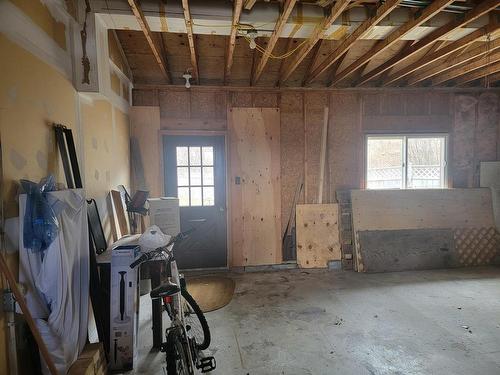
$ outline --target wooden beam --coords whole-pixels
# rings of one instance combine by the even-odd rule
[[[250,10],[252,9],[256,2],[256,0],[245,0],[244,7],[246,10]]]
[[[330,14],[317,26],[308,40],[304,45],[297,53],[291,63],[290,63],[280,79],[281,83],[287,80],[319,40],[322,39],[325,33],[331,26],[335,21],[343,12],[349,4],[350,0],[337,0],[335,4],[332,8]]]
[[[454,68],[460,65],[490,52],[493,52],[500,48],[500,37],[489,43],[486,42],[482,45],[473,49],[466,53],[461,54],[453,58],[437,64],[434,64],[429,68],[410,77],[407,83],[409,85],[413,85]]]
[[[436,86],[445,82],[461,76],[465,74],[469,73],[486,66],[500,61],[500,51],[489,55],[480,56],[473,60],[468,62],[464,65],[461,65],[447,72],[441,74],[432,79],[431,86]]]
[[[311,74],[306,83],[310,83],[329,68],[333,64],[350,49],[359,38],[386,17],[393,9],[397,7],[402,0],[389,0],[377,8],[375,14],[367,19],[353,31],[350,35],[346,36],[339,42],[340,44],[325,58],[321,64],[317,66]]]
[[[398,28],[390,34],[383,40],[378,43],[366,53],[338,74],[334,79],[332,84],[335,84],[341,81],[385,50],[393,45],[411,31],[434,16],[451,3],[454,1],[452,0],[436,0],[431,3],[419,13],[415,13],[414,17]]]
[[[347,52],[346,52],[334,63],[329,74],[328,81],[327,79],[326,86],[330,86],[332,84],[331,83],[335,77],[338,70],[342,64],[342,63],[347,55]]]
[[[166,66],[155,44],[153,39],[153,35],[142,11],[136,0],[128,0],[128,2],[134,15],[135,16],[142,31],[145,36],[160,69],[162,73],[165,77],[170,84],[171,82],[171,78],[166,68]]]
[[[455,80],[455,82],[454,82],[457,86],[462,85],[475,80],[482,78],[491,74],[495,74],[499,72],[500,72],[500,62],[497,62],[493,64],[472,72],[464,75]]]
[[[423,68],[436,61],[468,45],[488,36],[490,34],[496,32],[499,28],[499,24],[495,23],[492,23],[469,34],[453,42],[431,54],[426,56],[398,71],[389,77],[384,86],[394,83],[419,69]]]
[[[431,32],[423,38],[418,41],[402,56],[394,56],[379,66],[363,76],[359,83],[361,85],[400,63],[405,61],[433,43],[437,40],[443,39],[448,35],[457,29],[464,26],[482,16],[498,6],[498,0],[484,0],[473,9],[468,12],[463,16],[460,16],[455,19]]]
[[[286,66],[287,60],[291,57],[287,57],[287,58],[281,60],[278,78],[275,84],[276,88],[280,86],[280,77],[282,76]],[[293,43],[293,38],[291,37],[289,37],[286,44],[285,49],[283,52],[284,53],[287,51],[291,50]]]
[[[283,11],[277,21],[274,29],[272,34],[269,39],[267,47],[260,60],[258,64],[252,81],[252,85],[255,85],[258,81],[279,38],[288,19],[295,5],[296,0],[286,0],[284,6]]]
[[[319,56],[319,52],[323,43],[324,38],[323,40],[321,40],[314,46],[310,63],[304,75],[303,81],[302,82],[302,86],[304,86],[307,84],[308,78],[309,77],[314,66],[315,66]]]
[[[233,63],[233,58],[234,52],[237,33],[237,27],[239,23],[240,18],[243,4],[242,1],[244,0],[235,0],[234,3],[233,11],[232,26],[230,34],[229,39],[226,57],[224,81],[226,83],[230,76],[231,70]]]
[[[186,28],[188,37],[188,41],[190,52],[191,65],[194,81],[199,85],[199,72],[198,68],[197,57],[195,48],[194,33],[193,35],[192,20],[188,0],[182,0],[182,2],[185,24]]]

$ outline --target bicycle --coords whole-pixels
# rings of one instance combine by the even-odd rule
[[[155,299],[161,299],[171,321],[170,327],[166,329],[166,340],[161,346],[161,351],[166,353],[167,375],[194,375],[195,368],[204,373],[214,370],[217,366],[214,356],[204,356],[203,351],[209,347],[211,339],[209,327],[204,314],[194,299],[187,290],[185,278],[179,273],[174,255],[174,246],[186,238],[195,229],[190,229],[171,238],[166,245],[141,255],[130,265],[131,269],[149,260],[158,259],[165,261],[166,267],[170,266],[170,277],[167,283],[161,285],[150,292],[150,298]]]

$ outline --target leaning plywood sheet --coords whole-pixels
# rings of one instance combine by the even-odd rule
[[[491,198],[491,193],[489,189],[436,189],[428,190],[352,190],[353,223],[355,231],[368,230],[422,229],[443,228],[468,228],[489,227],[493,226],[493,216]]]
[[[297,205],[296,216],[297,250],[297,261],[300,268],[326,268],[329,260],[341,260],[338,225],[338,204],[307,204],[305,205]]]
[[[231,242],[232,262],[233,266],[261,265],[281,263],[281,232],[280,159],[280,114],[279,109],[264,108],[231,108],[228,117],[229,121],[230,175],[229,179],[231,199]]]

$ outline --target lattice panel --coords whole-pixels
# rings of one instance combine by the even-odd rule
[[[485,228],[462,228],[454,230],[454,238],[456,251],[457,251],[460,263],[466,266],[473,265],[485,265],[490,264],[499,253],[500,237],[498,233],[494,227]]]

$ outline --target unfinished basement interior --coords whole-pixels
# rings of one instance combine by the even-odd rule
[[[500,0],[0,0],[0,375],[93,375],[116,374],[167,375],[499,375],[500,365]]]

